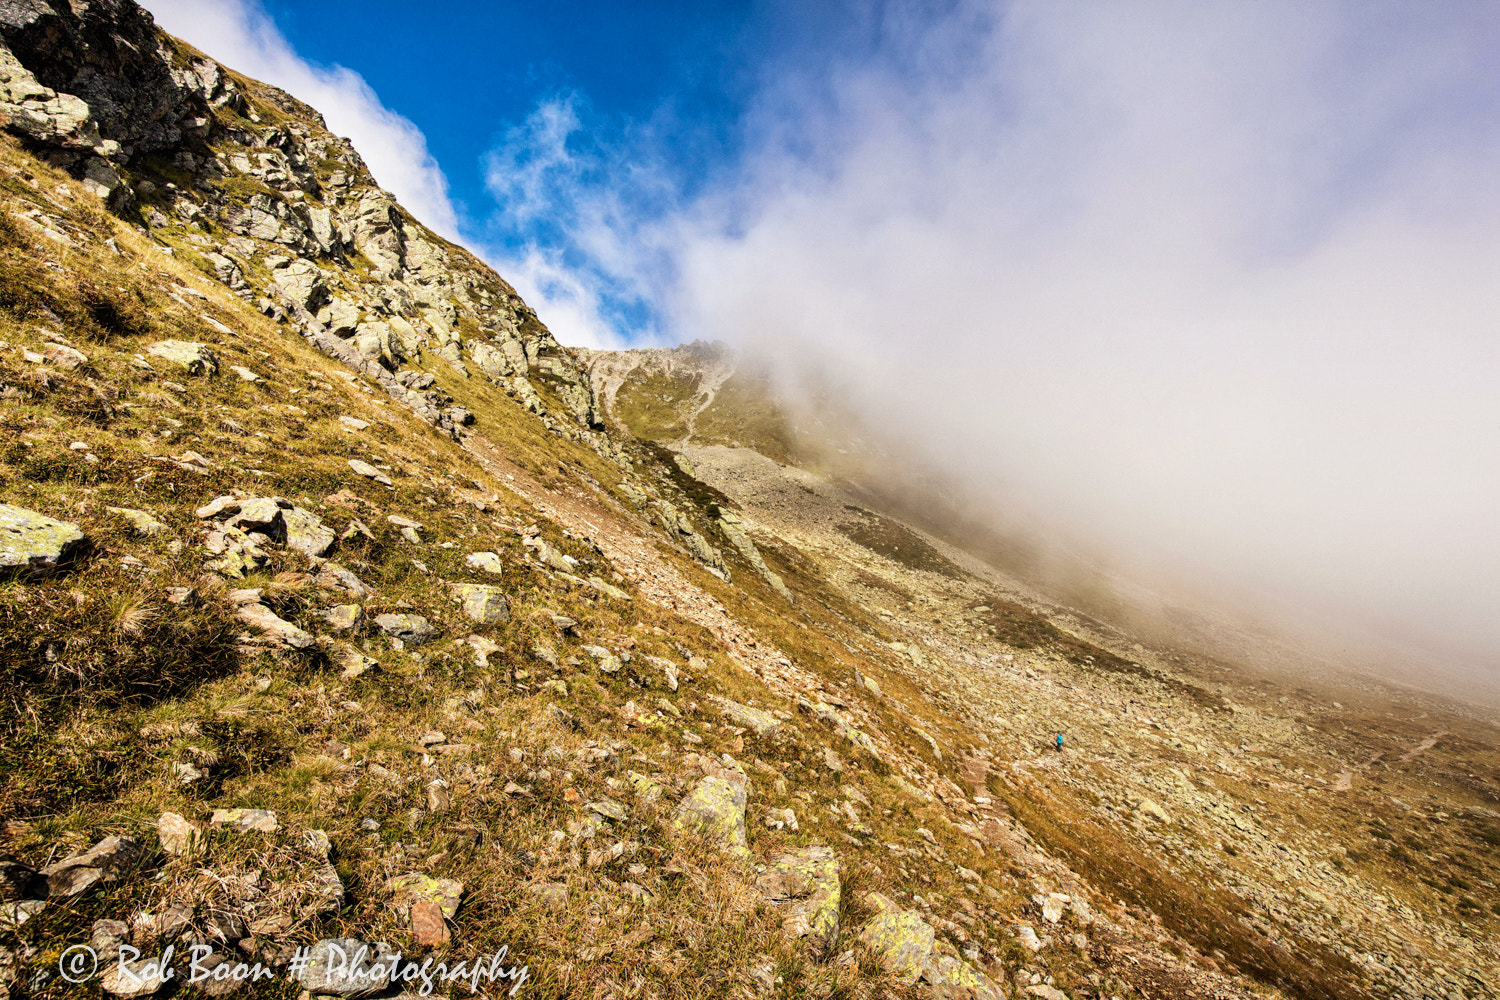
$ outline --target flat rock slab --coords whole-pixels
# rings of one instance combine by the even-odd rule
[[[393,486],[392,480],[378,469],[362,460],[353,459],[348,461],[349,468],[358,475],[371,479],[382,485]]]
[[[64,564],[81,549],[85,541],[85,534],[75,524],[57,520],[21,507],[0,503],[0,569],[11,569],[41,571],[54,569]]]
[[[41,869],[38,873],[38,884],[33,887],[34,893],[49,899],[68,898],[79,895],[97,882],[112,880],[124,869],[134,865],[144,853],[139,844],[129,838],[110,836],[100,841],[87,851]]]
[[[304,649],[313,646],[316,642],[315,637],[293,624],[282,619],[263,604],[244,604],[236,610],[237,617],[258,630],[264,635],[293,648]]]

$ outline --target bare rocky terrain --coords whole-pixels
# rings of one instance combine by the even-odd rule
[[[507,951],[505,979],[477,983],[480,995],[627,997],[1494,997],[1500,727],[1494,709],[1333,673],[1321,661],[1148,637],[1068,602],[919,527],[844,473],[877,451],[824,403],[787,409],[763,378],[720,345],[610,354],[564,348],[501,276],[406,213],[313,110],[161,33],[133,2],[0,4],[0,475],[0,998],[91,995],[419,996],[399,961],[361,979],[334,961],[337,950],[453,962]],[[189,983],[148,962],[197,948],[224,974]],[[469,995],[470,981],[448,981],[437,995]],[[69,964],[86,945],[97,969]]]

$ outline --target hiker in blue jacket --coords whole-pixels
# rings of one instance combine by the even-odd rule
[[[1062,732],[1057,732],[1055,739],[1055,748],[1057,753],[1062,753],[1064,748],[1064,740]]]

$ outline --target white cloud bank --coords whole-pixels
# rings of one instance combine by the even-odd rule
[[[886,37],[877,59],[827,69],[817,104],[803,99],[804,79],[766,93],[758,154],[724,192],[662,222],[680,277],[662,292],[681,338],[714,337],[761,346],[843,378],[872,420],[916,445],[998,508],[1026,506],[1137,558],[1206,569],[1494,662],[1500,651],[1500,187],[1500,10],[1488,4],[972,2]]]
[[[296,53],[256,0],[144,0],[143,4],[165,30],[181,38],[230,68],[285,90],[323,113],[331,132],[350,138],[381,186],[393,193],[399,202],[419,220],[448,239],[458,239],[457,215],[449,198],[447,179],[427,148],[425,137],[413,122],[385,107],[361,75],[343,66],[314,67]]]

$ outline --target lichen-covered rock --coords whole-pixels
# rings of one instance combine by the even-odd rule
[[[838,935],[841,888],[837,858],[832,849],[825,846],[812,846],[799,851],[781,855],[771,862],[767,870],[756,882],[756,888],[770,902],[791,904],[783,924],[783,931],[789,938],[805,940],[809,952],[815,957],[821,957],[833,947]]]
[[[506,621],[509,617],[509,607],[507,599],[501,590],[493,586],[463,583],[453,585],[453,593],[460,601],[464,614],[474,622],[482,624],[491,624]]]
[[[387,888],[397,906],[410,906],[421,901],[428,901],[437,904],[445,918],[452,919],[456,916],[464,890],[463,884],[455,880],[435,878],[419,873],[408,873],[391,878],[387,883]]]
[[[469,554],[464,561],[470,568],[498,576],[503,574],[503,563],[495,552],[486,551]]]
[[[216,827],[227,826],[238,832],[252,832],[271,833],[280,828],[275,813],[269,810],[232,808],[214,810],[210,818],[210,825]]]
[[[870,893],[865,901],[879,912],[861,930],[858,940],[871,951],[882,968],[913,983],[919,978],[931,955],[935,940],[935,932],[917,910],[902,910],[890,899],[878,893]]]
[[[638,797],[645,801],[653,801],[661,796],[663,792],[662,786],[648,776],[632,770],[627,772],[627,778]]]
[[[1005,1000],[1005,993],[993,980],[976,970],[966,962],[948,955],[936,955],[924,968],[921,975],[932,987],[931,995],[942,1000]]]
[[[20,507],[0,503],[0,569],[44,570],[53,569],[66,563],[81,547],[85,540],[83,532],[74,524],[54,519]]]
[[[762,736],[775,730],[779,724],[779,720],[769,712],[741,704],[730,699],[715,695],[709,695],[708,699],[716,705],[722,713],[738,725],[751,729],[757,736]]]
[[[419,646],[433,640],[439,632],[422,616],[410,614],[383,614],[374,619],[383,633],[399,640],[407,646]]]
[[[702,779],[678,805],[672,818],[672,825],[680,831],[702,837],[733,855],[743,857],[749,855],[745,826],[745,811],[747,795],[747,783],[709,775]]]
[[[218,358],[208,345],[196,342],[169,340],[153,343],[147,349],[148,353],[166,360],[182,368],[190,375],[217,375],[219,368]]]
[[[318,558],[326,556],[332,550],[336,537],[335,532],[324,524],[320,518],[300,506],[281,511],[287,546],[308,556]]]

